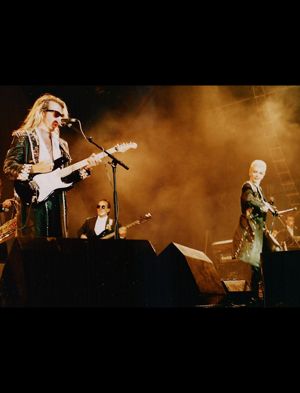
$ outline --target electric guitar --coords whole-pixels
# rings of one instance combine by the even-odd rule
[[[137,220],[125,226],[128,229],[136,225],[138,225],[148,221],[148,220],[152,218],[151,213],[148,213],[144,215],[144,216]],[[109,234],[100,238],[101,240],[105,239],[109,239],[114,237],[115,236],[115,232],[113,232]]]
[[[54,168],[58,168],[50,172],[33,175],[28,181],[15,181],[15,189],[21,200],[28,205],[32,203],[36,205],[37,204],[47,200],[54,191],[61,189],[67,189],[73,187],[73,182],[67,183],[63,181],[63,178],[88,165],[88,158],[64,168],[59,167],[65,162],[63,158],[59,158],[54,163]],[[115,145],[116,146],[106,151],[111,154],[121,152],[125,152],[130,149],[137,149],[137,144],[133,142]],[[101,159],[107,156],[106,152],[102,152],[95,155],[95,159]]]

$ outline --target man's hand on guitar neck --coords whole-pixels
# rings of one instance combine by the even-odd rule
[[[98,155],[94,153],[86,160],[88,163],[88,165],[83,168],[90,171],[92,167],[96,166],[101,163],[102,160],[96,156]]]
[[[121,239],[125,239],[127,236],[127,229],[124,225],[123,227],[120,227],[119,230],[119,235]]]

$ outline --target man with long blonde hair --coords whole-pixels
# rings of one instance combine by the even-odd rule
[[[33,199],[30,201],[20,198],[20,190],[36,190],[36,185],[34,181],[34,175],[48,173],[59,167],[67,166],[71,159],[67,142],[60,137],[60,129],[63,118],[69,118],[68,110],[65,102],[52,94],[44,94],[36,100],[19,129],[12,133],[13,139],[5,158],[3,171],[15,184],[16,196],[20,202],[20,208],[18,212],[18,236],[24,235],[34,237],[67,237],[67,214],[65,193],[64,189],[55,190],[47,199],[35,204]],[[64,181],[72,184],[90,175],[89,168],[99,163],[93,154],[87,161],[88,165],[70,174]]]

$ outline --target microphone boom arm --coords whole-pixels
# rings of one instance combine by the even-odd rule
[[[285,209],[287,210],[278,211],[278,215],[280,215],[290,212],[298,210],[297,209],[297,207],[293,207],[295,208]]]

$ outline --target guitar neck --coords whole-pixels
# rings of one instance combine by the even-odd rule
[[[140,220],[137,220],[125,226],[128,229],[134,226],[135,225],[140,224]],[[115,236],[115,232],[113,232],[101,238],[103,240],[113,238]]]
[[[140,224],[140,220],[137,220],[127,225],[126,226],[127,230],[128,229],[138,224]]]
[[[128,229],[136,225],[141,224],[145,222],[151,218],[151,214],[149,213],[148,212],[145,216],[125,226],[126,229]],[[109,239],[115,236],[115,231],[101,238],[102,239]]]
[[[69,167],[63,168],[61,171],[61,175],[59,176],[63,177],[67,176],[73,172],[74,172],[87,166],[88,164],[88,159],[84,159],[84,160],[68,166]],[[95,159],[101,159],[107,156],[107,153],[103,152],[102,152],[95,155]],[[114,147],[106,151],[111,154],[117,152],[116,148]]]

